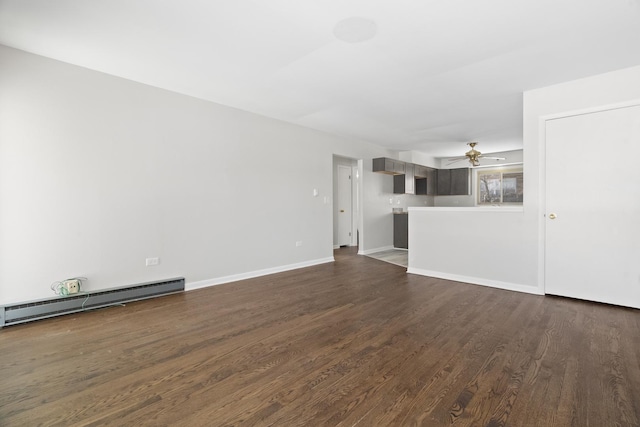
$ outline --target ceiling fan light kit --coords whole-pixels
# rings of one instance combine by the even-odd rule
[[[472,148],[464,154],[465,156],[454,158],[448,159],[452,162],[448,164],[450,164],[458,161],[467,159],[473,167],[480,165],[480,159],[492,159],[497,161],[506,159],[503,157],[491,157],[483,156],[482,153],[475,149],[475,146],[478,145],[478,142],[470,142],[466,144]]]
[[[473,166],[477,166],[480,164],[479,159],[480,155],[481,157],[481,152],[478,151],[474,148],[477,144],[477,142],[469,142],[468,144],[471,148],[472,149],[465,153],[465,155],[469,160],[469,161],[472,165]]]

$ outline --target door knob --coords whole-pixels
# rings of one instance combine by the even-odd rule
[[[550,220],[551,218],[552,220],[557,218],[557,215],[554,213],[550,213],[549,216]]]
[[[342,209],[341,208],[340,212],[343,213],[346,211]]]

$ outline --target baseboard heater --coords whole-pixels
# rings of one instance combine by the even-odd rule
[[[143,283],[141,284],[91,292],[84,292],[72,295],[51,298],[0,306],[0,327],[23,323],[68,314],[140,300],[182,292],[185,288],[185,278],[174,278],[167,280]]]

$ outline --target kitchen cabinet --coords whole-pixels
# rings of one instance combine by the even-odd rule
[[[405,174],[405,162],[398,160],[387,158],[373,158],[373,172],[377,172],[389,174],[394,175],[400,175]]]
[[[393,213],[393,235],[394,247],[399,248],[408,249],[408,213],[404,212],[405,213]]]
[[[456,169],[439,169],[437,172],[437,195],[470,195],[470,168],[458,168]]]
[[[415,195],[437,195],[437,174],[438,170],[436,169],[418,165],[416,165],[415,182]]]
[[[429,169],[432,169],[425,166],[419,165],[415,164],[417,165],[414,165],[414,174],[416,178],[416,179],[421,178],[427,178]]]
[[[396,175],[393,177],[394,181],[394,188],[393,192],[396,194],[415,194],[415,165],[410,163],[405,163],[405,175]]]
[[[375,158],[373,161],[373,172],[383,173],[393,175],[393,194],[439,195],[437,184],[438,178],[437,176],[438,170],[430,167],[405,162],[389,158]]]

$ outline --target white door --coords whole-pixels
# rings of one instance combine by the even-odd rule
[[[546,121],[546,161],[545,276],[545,293],[640,308],[640,155],[640,106],[632,106]]]
[[[338,202],[336,207],[337,211],[338,225],[338,246],[351,245],[352,221],[352,197],[351,174],[351,168],[347,166],[338,165],[338,184],[337,188],[338,194],[337,198]]]

